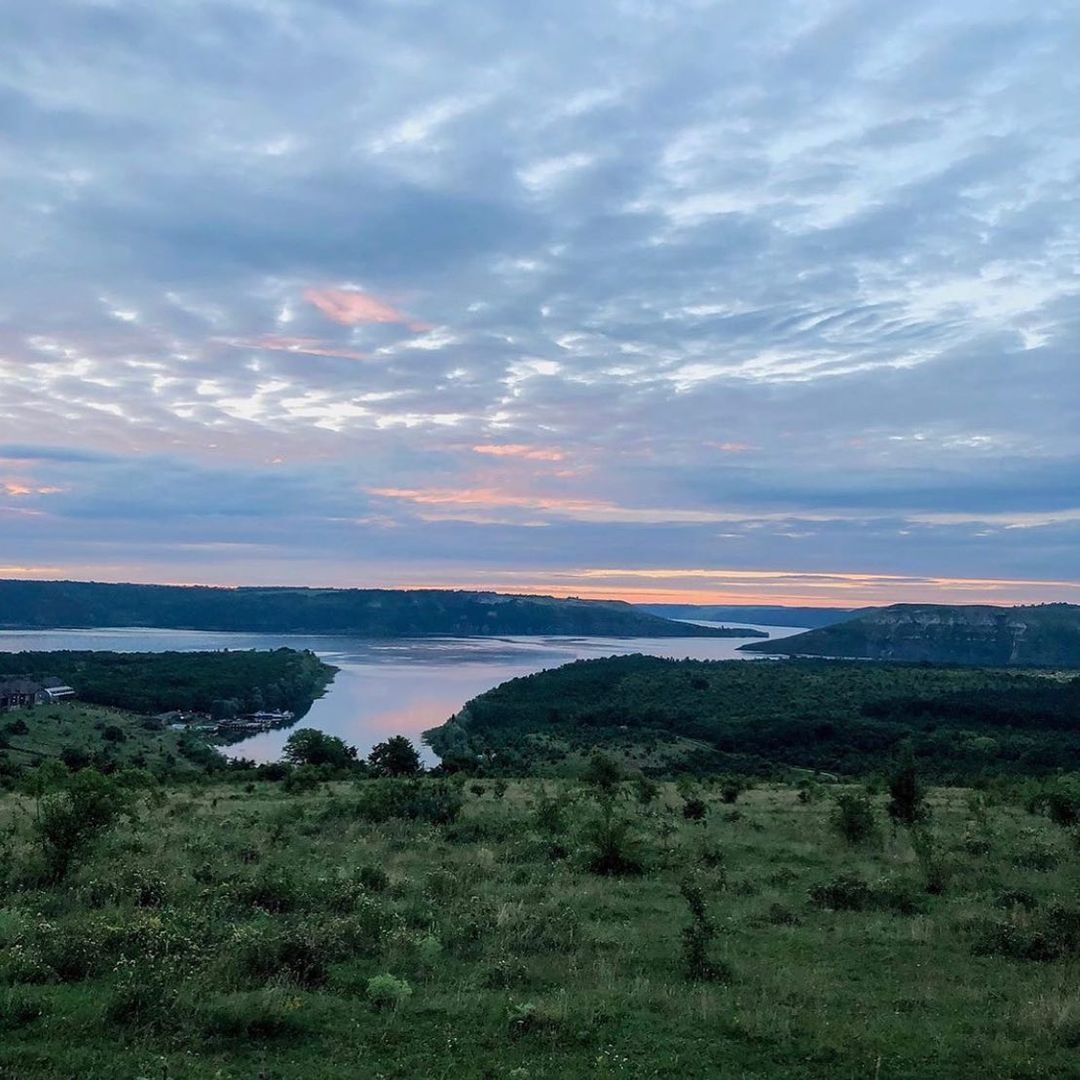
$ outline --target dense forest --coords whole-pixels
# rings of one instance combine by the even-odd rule
[[[910,744],[928,774],[940,781],[969,781],[992,775],[1045,774],[1080,763],[1080,678],[1000,669],[806,660],[748,663],[662,659],[638,655],[584,661],[510,681],[470,701],[452,720],[424,736],[444,759],[476,763],[508,774],[564,772],[596,746],[608,748],[652,774],[739,772],[757,775],[780,775],[793,768],[856,776],[871,773],[903,744]]]
[[[446,590],[326,589],[300,588],[224,588],[6,580],[0,582],[0,627],[37,628],[151,627],[240,632],[339,634],[384,637],[438,635],[579,635],[636,637],[755,636],[752,632],[705,629],[651,615],[626,603]]]
[[[265,709],[284,709],[303,714],[331,681],[335,669],[319,660],[314,653],[283,648],[269,651],[242,651],[134,653],[71,651],[0,653],[0,676],[56,677],[75,688],[79,701],[146,714],[183,710],[231,715]]]
[[[1060,603],[1015,607],[899,604],[860,612],[845,621],[768,643],[754,642],[742,647],[745,651],[784,655],[850,657],[873,659],[1010,666],[1080,666],[1080,606]]]

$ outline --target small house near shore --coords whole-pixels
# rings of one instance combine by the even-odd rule
[[[35,706],[73,698],[76,692],[73,688],[64,684],[62,680],[52,677],[39,681],[24,677],[0,678],[0,712],[23,708],[31,708]]]

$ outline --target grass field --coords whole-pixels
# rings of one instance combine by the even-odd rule
[[[424,779],[417,787],[369,779],[287,796],[276,784],[184,786],[146,796],[132,819],[107,832],[62,882],[46,882],[34,830],[35,800],[14,794],[0,799],[4,892],[0,904],[0,1076],[7,1077],[638,1077],[1080,1077],[1080,853],[1073,833],[1007,799],[958,789],[934,789],[930,822],[916,831],[890,826],[877,796],[877,837],[850,847],[833,827],[838,788],[757,787],[726,804],[719,785],[700,785],[703,821],[683,817],[685,790],[661,784],[657,800],[642,804],[632,783],[608,797],[569,781],[469,781],[459,788]],[[690,972],[684,931],[692,922],[682,885],[704,898],[707,922],[696,940],[706,964]],[[606,877],[588,868],[612,837],[637,872]]]
[[[73,701],[0,713],[0,762],[12,770],[36,766],[41,760],[58,759],[65,750],[76,750],[104,765],[119,767],[135,766],[183,771],[194,767],[185,758],[182,748],[185,744],[180,734],[151,719],[123,710]]]

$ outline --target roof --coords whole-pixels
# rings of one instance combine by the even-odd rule
[[[22,695],[39,693],[43,689],[41,684],[32,680],[24,678],[13,678],[15,679],[0,680],[0,694],[11,695],[17,694]]]

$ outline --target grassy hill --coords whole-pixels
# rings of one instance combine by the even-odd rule
[[[436,635],[576,635],[639,637],[748,636],[746,631],[731,632],[690,626],[645,613],[626,603],[444,590],[321,589],[291,588],[216,588],[149,585],[0,580],[0,627],[35,628],[152,627],[217,631],[354,635],[386,637]]]
[[[825,656],[990,665],[1049,666],[1080,667],[1080,605],[1056,604],[1011,607],[901,604],[865,611],[843,622],[765,644],[755,642],[742,647],[746,651],[783,655]]]
[[[639,655],[584,661],[510,681],[471,700],[454,718],[424,736],[444,759],[484,762],[511,775],[523,772],[567,773],[599,746],[656,775],[729,771],[777,776],[794,767],[857,776],[873,771],[903,743],[910,743],[930,771],[941,780],[966,781],[989,775],[1046,773],[1058,768],[1075,769],[1080,761],[1080,679],[1074,674],[1055,677],[1045,672],[812,660],[763,662],[667,660]]]
[[[123,710],[72,702],[0,713],[0,782],[8,781],[40,766],[41,762],[67,760],[92,764],[107,771],[126,768],[146,768],[160,775],[190,772],[205,767],[208,750],[204,745],[151,719]]]
[[[0,796],[0,1075],[32,1080],[56,1077],[329,1080],[344,1076],[514,1078],[880,1077],[943,1080],[960,1077],[1074,1077],[1080,1047],[1078,853],[1070,834],[1003,793],[934,790],[929,825],[915,831],[888,827],[881,795],[869,802],[876,832],[860,845],[846,844],[834,826],[839,790],[763,785],[728,805],[709,783],[682,794],[667,784],[650,800],[631,783],[608,795],[568,782],[468,782],[448,799],[446,785],[429,779],[412,786],[384,781],[331,784],[294,796],[266,783],[165,788],[137,797],[61,882],[43,880],[33,798]],[[618,876],[596,872],[610,829],[612,821],[633,864]],[[411,813],[440,799],[446,811],[434,823]],[[685,794],[705,807],[701,821],[684,817]],[[695,920],[687,896],[702,906]]]

